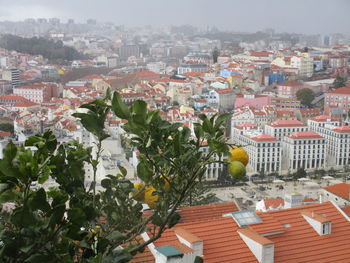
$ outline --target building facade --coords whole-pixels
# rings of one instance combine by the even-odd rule
[[[301,132],[295,132],[288,136],[284,137],[282,144],[282,157],[283,161],[282,166],[284,170],[295,171],[300,168],[308,169],[325,168],[325,157],[326,159],[325,151],[326,141],[324,137],[317,133],[313,131],[303,131]]]
[[[347,114],[350,109],[350,88],[348,87],[342,87],[335,90],[327,92],[325,95],[325,99],[324,108],[326,114],[329,114],[331,109],[334,108],[338,108],[343,114]]]
[[[265,126],[265,133],[270,135],[278,139],[278,140],[282,140],[284,137],[289,135],[295,132],[300,132],[309,130],[308,129],[308,128],[305,124],[300,121],[296,120],[278,120],[266,125]]]

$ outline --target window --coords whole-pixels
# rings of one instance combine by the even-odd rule
[[[322,235],[326,235],[330,234],[330,223],[328,222],[324,223],[322,225]]]

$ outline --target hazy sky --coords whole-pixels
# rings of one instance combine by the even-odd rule
[[[204,27],[207,25],[237,31],[255,31],[267,28],[274,28],[279,32],[314,33],[333,33],[338,32],[350,35],[350,0],[0,0],[0,20],[22,20],[29,17],[35,18],[44,17],[57,17],[65,21],[69,18],[73,18],[78,22],[85,22],[87,18],[94,18],[101,22],[109,21],[118,24],[123,24],[127,26],[150,25],[158,26],[174,24],[176,25],[187,24]]]

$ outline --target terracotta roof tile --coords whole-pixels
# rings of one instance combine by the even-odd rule
[[[343,199],[350,200],[350,184],[346,183],[341,183],[337,184],[325,187],[323,189],[336,195],[343,198]]]
[[[325,138],[323,137],[317,133],[313,131],[306,131],[302,132],[295,132],[288,136],[288,138],[295,139],[321,139]]]
[[[269,126],[276,127],[296,127],[307,126],[300,121],[296,120],[277,120],[279,121],[275,121],[270,124],[269,125]]]
[[[281,206],[282,208],[284,205],[284,199],[264,199],[265,207],[266,209],[273,208],[277,208]]]
[[[326,217],[318,214],[313,211],[305,210],[306,211],[302,211],[301,214],[317,221],[321,223],[330,222],[330,221],[331,220]]]
[[[349,218],[350,216],[350,205],[343,207],[342,209]]]
[[[336,89],[332,91],[330,91],[326,94],[349,94],[350,96],[350,88],[348,87],[342,87],[337,89]]]
[[[203,240],[199,238],[191,233],[185,229],[180,227],[178,227],[174,229],[175,234],[176,234],[182,237],[186,240],[191,243],[200,242]]]
[[[308,263],[349,262],[350,244],[349,240],[350,230],[350,223],[331,202],[312,204],[293,208],[274,211],[259,214],[264,223],[250,226],[250,231],[254,231],[262,236],[261,231],[271,231],[267,228],[284,230],[261,238],[275,244],[274,253],[274,263]],[[214,220],[198,222],[198,221],[184,223],[180,223],[176,226],[183,228],[203,240],[203,247],[204,259],[206,263],[257,263],[258,261],[244,242],[238,233],[239,227],[232,218],[226,217],[219,217]],[[306,210],[311,211],[319,215],[323,215],[332,222],[332,230],[331,234],[324,236],[320,236],[305,219],[302,215],[301,212]],[[162,246],[177,243],[178,241],[173,228],[163,232],[163,236],[155,242],[155,246]],[[264,224],[266,224],[266,229],[264,230]],[[146,262],[155,262],[153,261],[143,261]]]
[[[339,133],[350,133],[350,126],[343,126],[335,128],[332,130]]]
[[[251,138],[252,140],[260,142],[265,142],[276,141],[278,140],[274,137],[270,135],[266,134],[261,134],[259,135]]]

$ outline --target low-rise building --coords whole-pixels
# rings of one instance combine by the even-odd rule
[[[337,184],[325,187],[322,189],[323,193],[322,199],[323,197],[324,201],[332,201],[336,203],[340,206],[342,207],[343,206],[350,205],[350,184],[346,183],[340,183],[338,184]]]
[[[350,109],[350,88],[348,87],[343,87],[327,92],[325,95],[324,109],[326,114],[330,114],[330,109],[334,108],[338,108],[341,112],[343,114],[347,114]]]
[[[287,82],[280,84],[277,85],[277,92],[279,97],[282,97],[295,98],[297,91],[303,88],[304,88],[303,83],[299,81],[287,81]]]
[[[28,85],[24,86],[16,87],[13,88],[13,93],[16,95],[22,96],[30,101],[37,103],[41,103],[55,97],[57,98],[59,94],[59,89],[58,85],[50,83],[42,83],[40,84]]]

